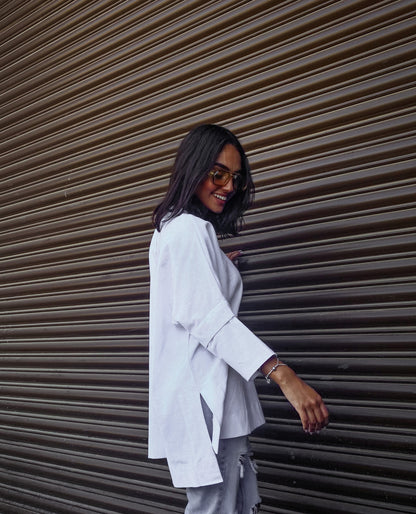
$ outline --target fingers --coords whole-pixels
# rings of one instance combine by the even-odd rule
[[[309,407],[305,409],[301,416],[302,425],[305,432],[309,434],[313,434],[318,433],[328,425],[329,419],[329,414],[327,409],[323,401],[319,398],[314,405]]]
[[[231,261],[235,261],[240,255],[241,257],[242,252],[241,250],[237,250],[237,251],[228,252],[226,255]]]
[[[321,408],[321,412],[323,417],[322,428],[324,428],[328,425],[329,421],[329,413],[324,403],[322,401]]]

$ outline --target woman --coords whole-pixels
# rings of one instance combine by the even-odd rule
[[[248,436],[254,429],[265,422],[253,381],[260,370],[268,381],[273,379],[299,414],[304,430],[309,433],[317,432],[328,424],[328,412],[320,396],[299,378],[291,368],[279,360],[275,353],[237,319],[242,293],[242,281],[233,260],[240,254],[234,251],[227,256],[220,249],[216,236],[237,235],[243,213],[251,204],[254,188],[246,156],[236,136],[225,128],[214,125],[202,125],[192,130],[181,143],[175,161],[168,191],[164,199],[154,212],[153,221],[156,228],[150,247],[150,347],[149,458],[167,458],[174,486],[186,488],[188,503],[185,512],[189,514],[245,514],[257,512],[258,496],[254,467],[250,459]]]

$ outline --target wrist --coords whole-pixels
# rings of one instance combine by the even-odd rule
[[[267,383],[271,383],[272,378],[276,383],[277,373],[280,367],[284,366],[288,366],[280,360],[276,353],[275,356],[270,358],[265,362],[261,368],[261,371],[263,374]]]
[[[269,379],[271,378],[279,387],[283,386],[289,382],[295,376],[295,373],[288,365],[281,362],[281,365],[275,370],[271,373]]]

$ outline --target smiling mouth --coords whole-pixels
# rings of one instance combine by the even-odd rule
[[[222,195],[216,194],[214,194],[214,198],[215,197],[220,200],[222,201],[226,201],[227,199],[227,197]]]

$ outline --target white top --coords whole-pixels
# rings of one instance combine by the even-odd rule
[[[273,355],[273,351],[236,318],[242,295],[242,281],[237,269],[220,248],[212,224],[191,214],[182,214],[164,225],[161,232],[154,231],[149,253],[151,281],[150,290],[149,427],[149,458],[167,458],[174,487],[195,487],[219,483],[222,479],[215,454],[218,450],[219,438],[229,438],[248,434],[264,421],[253,379],[261,365]],[[213,414],[212,441],[207,430],[200,399],[201,395]]]

